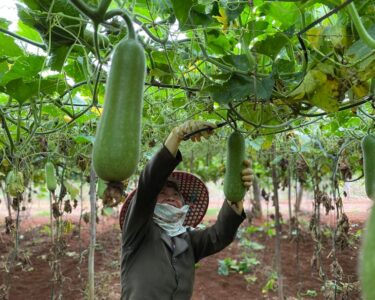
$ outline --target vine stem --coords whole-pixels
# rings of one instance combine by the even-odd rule
[[[93,166],[91,163],[90,176],[90,186],[89,190],[90,202],[90,243],[89,247],[88,268],[88,278],[89,276],[88,283],[89,287],[88,300],[95,300],[95,287],[94,274],[95,276],[94,269],[95,256],[96,234],[96,174]]]
[[[101,22],[101,18],[99,15],[98,11],[94,9],[88,5],[84,2],[80,0],[70,0],[71,3],[82,13],[91,19],[95,24],[99,24]]]
[[[6,134],[10,144],[10,152],[11,156],[13,156],[14,150],[14,143],[10,132],[6,122],[4,114],[0,108],[1,127],[4,128]]]
[[[127,26],[128,30],[128,38],[131,39],[136,39],[136,35],[132,21],[130,17],[127,12],[123,9],[113,9],[115,10],[108,11],[104,16],[104,20],[107,20],[112,18],[116,16],[121,16],[124,20]]]
[[[47,49],[46,45],[39,43],[33,41],[19,35],[11,32],[5,29],[1,28],[0,27],[0,32],[1,32],[8,35],[13,37],[17,39],[25,42],[29,44],[37,47],[42,49],[46,51]]]
[[[362,41],[368,46],[373,49],[375,49],[375,39],[373,39],[367,31],[362,22],[359,15],[357,10],[353,2],[351,2],[347,7],[347,9],[357,31]]]
[[[272,164],[272,173],[273,193],[274,197],[275,215],[275,228],[276,232],[275,241],[275,253],[276,263],[278,294],[278,299],[284,299],[283,283],[281,259],[281,230],[279,206],[278,184],[278,176],[275,164]],[[273,143],[272,150],[272,157],[275,161],[276,153],[276,147]]]

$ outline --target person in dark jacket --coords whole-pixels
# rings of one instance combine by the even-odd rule
[[[208,204],[208,193],[204,184],[196,177],[189,173],[174,171],[175,167],[182,161],[182,156],[178,148],[185,135],[207,127],[215,128],[213,124],[200,121],[189,121],[173,129],[162,147],[146,165],[140,176],[137,189],[129,195],[121,211],[120,223],[122,227],[121,280],[121,300],[165,300],[169,299],[186,300],[191,298],[194,284],[195,265],[200,259],[218,252],[227,246],[234,240],[238,227],[246,217],[243,208],[243,202],[231,203],[226,200],[223,204],[215,224],[205,229],[192,229],[188,225],[196,226],[202,219]],[[242,179],[247,188],[251,183],[251,173],[249,167],[249,161],[245,161]],[[213,130],[198,133],[191,137],[191,141],[200,141],[202,136],[208,138]]]

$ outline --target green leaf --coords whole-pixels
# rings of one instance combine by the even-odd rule
[[[44,94],[54,95],[55,94],[62,95],[63,93],[67,88],[68,87],[65,81],[62,77],[61,75],[52,75],[41,80],[40,88],[40,92]]]
[[[0,58],[1,56],[12,57],[16,57],[24,55],[22,50],[14,41],[14,39],[2,33],[0,33],[0,46],[1,44],[0,51]]]
[[[203,92],[205,93],[209,93],[213,100],[219,103],[220,105],[224,106],[234,100],[241,100],[245,97],[251,94],[254,88],[254,83],[246,78],[241,76],[233,75],[228,81],[221,85],[215,85],[207,87]]]
[[[81,56],[76,57],[74,55],[71,60],[70,58],[68,64],[64,66],[64,70],[69,77],[73,79],[74,79],[75,82],[80,82],[85,80],[85,74],[84,69],[88,68],[87,67],[87,64],[85,59]]]
[[[46,79],[40,80],[25,81],[22,79],[16,79],[9,82],[6,86],[6,93],[16,99],[21,104],[28,100],[34,96],[38,96],[39,93],[46,94],[54,95],[56,93],[61,94],[65,89],[65,85],[64,81],[57,77],[55,78],[51,77]]]
[[[181,30],[188,29],[190,23],[189,18],[190,12],[192,7],[194,3],[192,0],[187,0],[183,1],[177,0],[171,0],[173,9],[176,17],[179,22],[179,27]]]
[[[269,9],[267,13],[266,14],[272,18],[278,20],[283,26],[286,29],[294,25],[299,19],[300,15],[300,11],[298,7],[295,3],[284,2],[278,1],[274,1],[270,3],[269,4]]]
[[[52,104],[45,104],[42,109],[42,113],[51,117],[56,117],[63,116],[64,114],[61,110],[54,105]]]
[[[373,50],[366,44],[361,40],[358,40],[347,50],[345,54],[346,56],[350,56],[353,60],[358,60],[370,54]],[[368,33],[371,37],[375,39],[375,24],[368,29]],[[372,56],[374,60],[375,55],[372,55]]]
[[[213,85],[206,88],[202,91],[203,94],[207,93],[211,96],[213,100],[224,106],[233,101],[239,101],[248,96],[252,96],[255,93],[257,97],[264,100],[268,100],[272,93],[272,89],[274,84],[274,80],[271,77],[262,79],[261,81],[257,79],[256,80],[252,77],[248,77],[236,75],[232,75],[230,79],[221,85]]]
[[[228,51],[231,47],[231,40],[219,30],[213,29],[215,30],[211,30],[207,31],[207,50],[209,53],[216,54],[224,55],[228,53]]]
[[[249,45],[254,38],[264,33],[267,29],[269,25],[269,24],[267,21],[263,20],[258,20],[256,21],[252,21],[247,23],[246,28],[246,30],[243,36],[244,40],[245,45]]]
[[[257,80],[256,95],[259,98],[263,100],[269,100],[271,97],[273,91],[273,87],[275,82],[273,78],[274,77],[265,77],[267,78],[263,78],[261,81]]]
[[[4,105],[9,101],[9,97],[5,94],[4,93],[0,93],[0,105]]]
[[[93,144],[95,140],[95,137],[93,136],[83,135],[79,135],[74,137],[74,141],[78,144],[87,144],[85,143]]]
[[[244,71],[248,71],[253,67],[252,65],[245,54],[239,55],[235,55],[231,54],[233,55],[227,55],[222,57],[222,58],[226,64],[230,64],[237,68],[239,70]]]
[[[0,18],[0,28],[7,29],[8,29],[8,28],[11,23],[9,20],[2,18]]]
[[[37,82],[25,82],[21,79],[17,79],[9,82],[6,86],[6,93],[11,96],[21,104],[28,100],[33,96],[37,94],[38,87],[36,83]]]
[[[254,47],[257,52],[268,56],[270,56],[274,61],[277,55],[281,50],[289,41],[287,37],[283,34],[279,33],[274,34],[276,35],[266,36],[268,37],[264,40],[257,42]]]
[[[49,59],[48,64],[51,69],[52,70],[57,71],[61,71],[62,68],[69,52],[70,51],[70,47],[68,46],[61,46],[51,50],[51,55]]]
[[[4,60],[0,62],[0,84],[2,81],[2,79],[4,76],[9,70],[9,68],[7,60]],[[1,83],[0,85],[1,87]]]
[[[186,98],[184,97],[174,97],[172,100],[172,106],[176,108],[183,106],[186,102]]]
[[[43,43],[43,41],[39,33],[39,32],[32,28],[27,25],[20,20],[18,20],[18,27],[17,34],[28,39],[39,43]]]
[[[236,19],[242,12],[246,6],[245,5],[244,3],[227,3],[227,7],[225,9],[226,14],[228,19],[228,21],[232,21]]]
[[[64,182],[65,188],[66,186],[67,191],[71,197],[72,199],[76,199],[79,194],[79,189],[69,181],[67,180],[65,180]]]
[[[21,78],[25,80],[25,81],[30,80],[37,75],[42,69],[45,57],[39,56],[30,55],[28,56],[22,56],[16,60],[14,64],[12,65],[10,69],[2,78],[0,84],[5,85],[12,80]]]
[[[107,217],[112,215],[114,211],[112,207],[106,207],[104,208],[103,208],[102,212],[104,216],[108,216]]]
[[[205,14],[198,11],[197,10],[197,6],[194,6],[190,13],[190,17],[189,18],[191,25],[198,26],[199,25],[204,26],[208,26],[213,20],[211,16]],[[189,30],[190,28],[191,30],[192,26],[190,26]]]

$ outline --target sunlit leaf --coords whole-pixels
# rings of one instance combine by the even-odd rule
[[[0,56],[15,57],[22,56],[23,54],[23,52],[20,47],[16,44],[13,38],[6,35],[0,32],[0,46],[1,44],[0,51]]]
[[[17,34],[28,39],[39,43],[43,43],[43,41],[38,31],[27,25],[20,20],[19,19],[17,26],[18,24],[18,27]]]
[[[15,61],[15,63],[11,66],[9,70],[2,78],[1,84],[5,85],[12,80],[21,78],[25,80],[30,80],[41,72],[41,71],[45,58],[41,56],[28,55],[30,56],[22,56]]]

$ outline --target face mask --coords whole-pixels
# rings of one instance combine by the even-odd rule
[[[163,229],[164,229],[169,236],[173,237],[185,232],[186,232],[186,227],[183,226],[189,207],[188,205],[185,205],[180,208],[178,208],[168,204],[163,204],[157,203],[155,207],[153,219],[155,223],[159,225]]]

